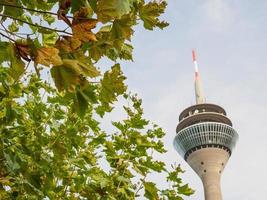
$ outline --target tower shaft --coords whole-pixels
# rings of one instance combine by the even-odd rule
[[[187,160],[188,163],[199,176],[201,179],[203,184],[205,197],[205,200],[222,200],[222,196],[220,184],[221,175],[223,171],[224,167],[227,162],[229,158],[229,153],[222,149],[216,148],[203,148],[190,154]]]
[[[195,51],[193,49],[192,54],[195,70],[195,86],[196,104],[185,109],[179,116],[179,123],[176,129],[177,134],[174,139],[174,146],[178,152],[198,175],[201,179],[204,187],[205,200],[222,200],[222,196],[220,184],[221,175],[235,145],[238,138],[238,135],[232,126],[232,122],[227,116],[225,110],[220,106],[213,104],[205,103],[200,77],[197,64]]]

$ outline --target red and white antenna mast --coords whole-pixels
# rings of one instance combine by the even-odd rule
[[[195,50],[192,50],[192,57],[195,69],[195,92],[196,100],[196,104],[200,104],[205,103],[205,100],[203,92],[202,85],[198,69],[198,64],[196,58],[196,54]]]

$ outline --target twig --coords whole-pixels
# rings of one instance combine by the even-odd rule
[[[10,4],[2,3],[0,3],[1,6],[5,6],[10,7],[17,8],[25,10],[39,13],[46,14],[57,15],[57,13],[55,13],[47,11],[37,10],[24,7]],[[73,17],[71,16],[67,16],[71,18]]]
[[[27,39],[23,37],[16,34],[5,29],[0,29],[0,31],[6,32],[15,36],[21,39]]]
[[[9,40],[13,42],[17,42],[15,40],[7,36],[0,32],[0,36],[1,35]]]
[[[47,27],[41,25],[35,24],[19,19],[15,17],[6,15],[4,14],[0,14],[0,16],[9,18],[15,20],[19,21],[26,24],[42,28],[53,31],[64,33],[69,35],[73,35],[72,34],[63,30],[59,30]]]
[[[20,6],[3,3],[0,3],[0,6],[4,6],[16,8],[25,10],[29,11],[34,12],[45,14],[49,14],[51,15],[58,16],[58,14],[56,13],[51,12],[47,11],[37,10],[33,9]],[[87,19],[89,18],[81,17],[75,17],[75,18],[80,19]],[[70,15],[64,17],[70,18],[74,18],[73,16],[68,16]]]

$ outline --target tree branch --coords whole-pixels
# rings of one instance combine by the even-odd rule
[[[48,14],[57,16],[57,13],[50,12],[48,11],[44,11],[38,10],[27,8],[20,6],[9,4],[4,3],[0,3],[0,6],[5,6],[10,7],[17,8],[29,11],[34,12],[45,14]],[[72,16],[68,16],[66,17],[73,18]]]
[[[0,36],[1,35],[9,40],[13,42],[17,42],[15,40],[7,36],[0,32]]]
[[[58,14],[56,13],[51,12],[47,11],[37,10],[29,8],[28,8],[21,6],[13,5],[4,3],[0,3],[0,6],[4,6],[16,8],[29,11],[39,13],[46,14],[55,15],[53,16],[58,16]],[[72,16],[67,15],[64,17],[71,18],[75,18]],[[76,17],[79,19],[87,19],[89,18],[81,17]]]
[[[46,29],[52,31],[64,33],[69,35],[73,35],[72,34],[63,30],[59,30],[47,27],[41,25],[35,24],[19,19],[15,17],[6,15],[4,14],[0,14],[0,16],[9,18],[15,20],[19,21],[23,23],[37,27]]]
[[[0,27],[0,31],[6,32],[13,35],[14,36],[15,36],[21,39],[27,39],[16,34],[5,29],[1,29]]]

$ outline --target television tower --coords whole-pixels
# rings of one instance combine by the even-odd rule
[[[218,105],[207,103],[205,101],[202,88],[195,51],[193,49],[192,54],[195,70],[195,87],[196,105],[191,106],[182,111],[179,117],[179,123],[176,129],[176,135],[174,139],[174,146],[178,152],[198,175],[201,179],[204,187],[205,200],[222,200],[222,197],[220,185],[220,179],[224,168],[232,152],[238,138],[237,132],[233,129],[231,120],[227,117],[224,109]]]

